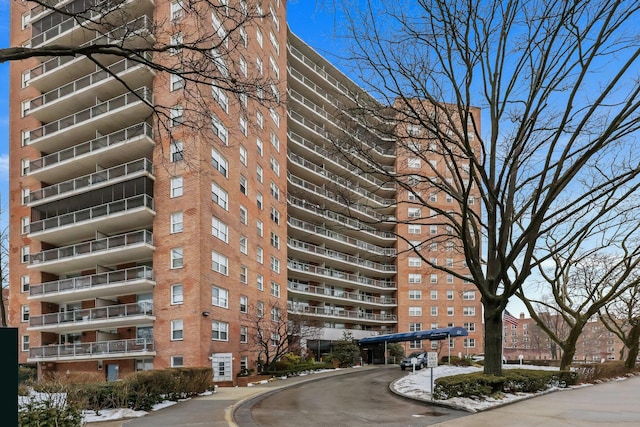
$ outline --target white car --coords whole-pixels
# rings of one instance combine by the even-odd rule
[[[481,354],[472,355],[471,358],[473,361],[478,362],[483,361],[485,360],[485,356],[484,353],[479,353]],[[505,356],[503,354],[502,359],[502,363],[505,364],[507,363],[507,360]]]

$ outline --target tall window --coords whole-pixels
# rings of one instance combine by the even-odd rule
[[[175,91],[180,89],[184,87],[184,82],[185,82],[183,77],[177,74],[171,74],[170,77],[170,91]]]
[[[212,235],[226,243],[228,243],[228,225],[217,218],[218,217],[212,216]]]
[[[228,131],[221,120],[214,115],[212,115],[212,128],[215,135],[226,145],[228,144]]]
[[[258,290],[263,291],[264,289],[264,277],[260,274],[258,274],[256,280],[256,285]]]
[[[221,207],[226,210],[228,209],[228,193],[219,186],[213,181],[211,186],[212,196],[212,200]]]
[[[229,327],[228,323],[219,321],[212,321],[212,340],[221,341],[228,341],[228,331]]]
[[[172,320],[171,323],[171,339],[172,341],[181,340],[183,339],[183,320],[179,319],[180,320]]]
[[[228,258],[212,250],[212,270],[224,275],[228,275]]]
[[[29,351],[30,346],[30,342],[29,335],[22,335],[21,347],[21,351],[25,352],[28,351]]]
[[[242,265],[241,267],[240,265],[240,282],[244,284],[247,284],[248,282],[248,270],[246,266]]]
[[[229,295],[229,291],[225,289],[214,286],[212,286],[212,305],[224,308],[228,308]]]
[[[271,295],[278,298],[280,297],[280,286],[279,284],[275,282],[271,282]]]
[[[184,264],[183,253],[183,248],[174,248],[170,250],[170,268],[173,269],[177,269],[182,268]]]
[[[178,197],[183,195],[183,179],[180,175],[180,177],[172,177],[170,181],[170,197],[173,198]]]
[[[172,234],[175,233],[179,233],[183,231],[183,213],[181,212],[176,212],[171,214],[170,221],[170,230]]]
[[[21,306],[21,321],[23,322],[27,322],[29,321],[30,309],[28,304]]]
[[[248,341],[248,327],[246,326],[241,326],[240,329],[240,343],[247,343]]]
[[[240,299],[240,312],[243,313],[247,313],[248,311],[248,297],[246,296],[241,296]]]
[[[216,150],[212,148],[211,154],[212,156],[212,164],[215,169],[222,173],[223,176],[228,177],[228,161]]]
[[[184,109],[181,105],[177,105],[170,108],[170,125],[173,126],[177,126],[183,123],[184,121]]]
[[[280,260],[277,258],[272,256],[271,259],[271,265],[270,263],[271,270],[277,273],[280,273]]]
[[[182,284],[173,284],[175,285],[171,285],[171,305],[176,305],[183,304],[184,300],[184,294],[183,296],[184,291],[183,286]]]
[[[247,254],[248,248],[248,240],[245,236],[241,236],[240,239],[240,252],[244,254]]]

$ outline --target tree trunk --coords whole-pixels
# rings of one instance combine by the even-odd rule
[[[561,347],[562,347],[562,355],[560,363],[560,370],[568,370],[572,363],[573,363],[573,359],[576,352],[576,348],[577,342],[583,330],[584,324],[580,325],[576,324],[570,331],[568,336]]]
[[[484,310],[484,320],[485,324],[484,337],[484,350],[485,354],[484,363],[484,374],[491,375],[502,375],[502,333],[503,329],[502,318],[502,310],[499,309],[498,304],[494,307],[489,306],[487,302],[483,300]]]
[[[640,349],[640,345],[639,341],[640,337],[640,324],[634,324],[628,336],[630,345],[628,345],[628,352],[627,357],[625,361],[625,367],[628,369],[635,369],[636,362]]]

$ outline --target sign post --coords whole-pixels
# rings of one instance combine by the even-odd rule
[[[433,392],[434,386],[433,368],[438,366],[438,358],[437,360],[438,353],[436,352],[428,352],[427,355],[427,367],[430,368],[430,372],[431,392],[431,400],[434,400]]]

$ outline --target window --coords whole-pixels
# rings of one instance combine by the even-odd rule
[[[184,360],[183,356],[171,356],[171,367],[183,367],[184,365]]]
[[[228,111],[228,96],[225,91],[221,88],[217,86],[213,85],[212,88],[212,96],[214,99],[220,106],[225,113],[229,112]]]
[[[420,290],[409,290],[409,299],[412,300],[421,300],[422,298],[422,291]]]
[[[446,267],[450,268],[454,267],[454,260],[451,258],[447,258],[446,261]]]
[[[262,47],[263,47],[263,36],[261,30],[258,28],[256,31],[256,41],[257,41],[259,46]]]
[[[176,305],[183,304],[184,300],[183,289],[183,285],[181,284],[175,284],[171,286],[170,290],[171,294],[171,305]]]
[[[411,267],[421,267],[421,258],[417,257],[409,257],[408,260],[408,266]]]
[[[447,274],[446,276],[446,280],[447,284],[453,284],[454,282],[454,276],[451,274]]]
[[[240,312],[243,313],[247,313],[248,311],[248,297],[246,296],[240,296]]]
[[[246,166],[247,164],[247,151],[245,147],[241,145],[239,148],[240,156],[240,160],[242,164]]]
[[[211,186],[212,192],[212,200],[221,207],[226,210],[228,209],[228,195],[226,191],[225,191],[213,181]]]
[[[170,108],[170,126],[177,126],[183,123],[184,119],[183,114],[184,116],[184,109],[183,107],[178,105]]]
[[[463,327],[468,330],[466,331],[472,332],[476,330],[475,323],[476,322],[465,322],[464,324],[463,322]]]
[[[453,300],[454,298],[454,291],[452,290],[447,290],[447,300]]]
[[[171,162],[175,162],[183,160],[183,142],[181,141],[172,141],[170,145],[170,160]]]
[[[22,335],[21,340],[21,351],[25,352],[28,351],[29,351],[30,344],[30,340],[28,335]]]
[[[276,307],[272,307],[271,310],[271,321],[276,322],[280,321],[281,317],[280,310]]]
[[[212,163],[213,167],[221,173],[224,177],[228,177],[228,163],[226,159],[216,150],[212,148],[211,154],[212,156]]]
[[[212,305],[224,308],[228,308],[229,292],[228,290],[214,286],[212,286]]]
[[[279,55],[280,49],[280,47],[277,39],[274,33],[272,32],[270,32],[269,37],[271,43],[274,48],[277,55]]]
[[[437,284],[438,282],[438,275],[434,273],[435,274],[430,274],[430,283],[433,284]]]
[[[409,331],[412,332],[417,332],[422,330],[422,324],[420,323],[409,323]]]
[[[175,91],[180,89],[184,87],[185,82],[183,77],[179,75],[175,74],[170,74],[170,91]]]
[[[270,158],[270,167],[272,171],[277,175],[275,176],[280,176],[280,170],[279,163],[272,155]]]
[[[438,291],[436,290],[431,290],[430,293],[430,299],[433,300],[437,300],[438,298]]]
[[[272,197],[276,200],[279,200],[280,198],[280,190],[278,186],[272,181],[270,184],[270,193]]]
[[[270,141],[271,145],[275,148],[277,152],[280,152],[280,144],[279,139],[275,133],[271,131],[270,136]],[[272,119],[274,116],[275,112],[272,108],[271,111]]]
[[[173,269],[177,269],[182,268],[184,264],[183,253],[183,248],[174,248],[170,250],[170,268]]]
[[[413,169],[420,169],[421,167],[421,159],[419,158],[408,158],[407,161],[407,167]]]
[[[420,349],[422,348],[422,344],[421,340],[410,340],[409,343],[409,348],[412,349]]]
[[[277,224],[279,224],[280,217],[280,213],[279,212],[276,208],[272,206],[271,208],[270,217],[273,222]]]
[[[30,162],[29,158],[23,158],[25,159],[21,159],[21,176],[24,176],[28,174],[29,172],[30,166]]]
[[[438,307],[436,306],[431,306],[430,311],[431,316],[437,316],[438,314]]]
[[[463,300],[475,300],[475,291],[464,291],[463,294]]]
[[[183,17],[184,13],[183,5],[182,0],[175,0],[171,2],[170,8],[170,12],[171,20],[174,21],[179,19]]]
[[[416,201],[420,199],[421,194],[420,192],[412,191],[409,193],[408,194],[408,200],[411,201]]]
[[[29,114],[31,101],[29,100],[25,100],[27,101],[23,101],[21,105],[22,105],[21,112],[21,117],[24,117],[28,115]]]
[[[435,193],[430,193],[429,198],[430,201],[433,202],[437,202],[437,194]]]
[[[454,316],[454,307],[447,307],[447,316]]]
[[[271,295],[278,298],[280,297],[280,286],[279,284],[275,282],[271,282]]]
[[[243,57],[239,57],[238,63],[239,65],[239,69],[243,76],[246,77],[247,77],[247,65],[246,61]]]
[[[432,350],[438,350],[439,342],[440,341],[430,341],[430,346]]]
[[[26,216],[21,218],[21,234],[27,234],[29,231],[30,217]]]
[[[258,263],[263,264],[264,260],[263,248],[259,246],[257,246],[256,249],[256,259]]]
[[[247,225],[248,219],[248,215],[247,210],[244,206],[240,206],[240,222],[245,225]]]
[[[256,122],[259,128],[263,130],[264,124],[263,114],[259,111],[257,111],[256,114]]]
[[[228,144],[228,130],[220,119],[214,115],[212,115],[212,129],[214,134],[226,145]]]
[[[245,195],[249,194],[248,193],[248,186],[247,179],[243,176],[241,174],[240,178],[239,183],[240,181],[240,192]]]
[[[246,326],[241,326],[240,329],[240,343],[247,343],[248,341],[248,327]],[[245,357],[247,356],[242,356]]]
[[[248,250],[247,247],[248,243],[248,239],[244,236],[241,236],[240,239],[240,252],[246,255]]]
[[[26,275],[22,276],[21,277],[21,292],[29,292],[30,284],[30,276]]]
[[[263,155],[263,143],[259,137],[258,139],[257,137],[256,142],[257,153],[261,156]]]
[[[422,316],[422,307],[416,306],[413,306],[409,307],[409,316],[412,317],[417,317]]]
[[[463,316],[475,316],[475,307],[463,307]]]
[[[22,188],[21,191],[21,197],[22,205],[26,205],[29,201],[30,197],[30,192],[29,188]]]
[[[183,320],[171,320],[171,341],[182,340],[183,338]]]
[[[181,212],[176,212],[171,214],[170,221],[170,231],[172,234],[175,233],[179,233],[183,231],[183,213]]]
[[[264,302],[260,301],[258,301],[256,308],[256,313],[259,318],[265,317],[264,316]]]
[[[421,209],[419,208],[414,208],[410,207],[409,209],[408,207],[408,217],[411,218],[420,218],[421,216]]]
[[[448,241],[445,245],[445,250],[448,252],[452,252],[453,250],[454,245],[453,242]]]
[[[212,270],[224,275],[228,275],[228,258],[212,250]]]
[[[27,305],[22,305],[21,308],[21,321],[24,322],[28,322],[29,320],[29,315],[30,311],[28,303]]]
[[[418,251],[422,250],[422,242],[420,241],[413,240],[409,241],[408,249],[412,249]]]
[[[260,274],[258,274],[256,280],[256,285],[258,290],[263,291],[264,289],[264,279],[262,275]]]
[[[245,48],[249,47],[248,46],[248,35],[245,29],[241,27],[239,29],[239,40],[241,45]]]
[[[272,230],[270,237],[270,242],[273,247],[277,249],[281,248],[280,247],[280,243],[279,236],[275,233]]]
[[[463,343],[464,348],[475,348],[475,338],[464,338]]]
[[[278,345],[280,341],[280,335],[276,332],[272,332],[271,335],[271,346],[278,346]]]
[[[181,177],[172,177],[170,181],[170,197],[173,198],[178,197],[183,195],[183,178]]]
[[[408,227],[408,234],[421,234],[421,225],[413,224],[409,224]]]
[[[412,273],[408,275],[408,282],[411,283],[417,284],[418,283],[422,283],[422,275],[418,273]]]
[[[261,166],[260,165],[256,165],[256,178],[259,183],[262,183],[263,181],[263,170]]]
[[[214,216],[212,219],[212,235],[222,241],[228,244],[228,225],[224,223],[220,220]]]
[[[228,341],[228,331],[229,325],[225,322],[216,321],[212,321],[212,340],[221,341]]]
[[[263,208],[263,197],[261,193],[259,192],[257,192],[256,197],[256,203],[259,209],[262,210]]]
[[[438,233],[438,229],[437,225],[430,225],[430,234],[433,235],[437,235]]]
[[[247,284],[248,282],[248,270],[246,266],[242,265],[241,267],[240,265],[240,282],[244,284]]]

